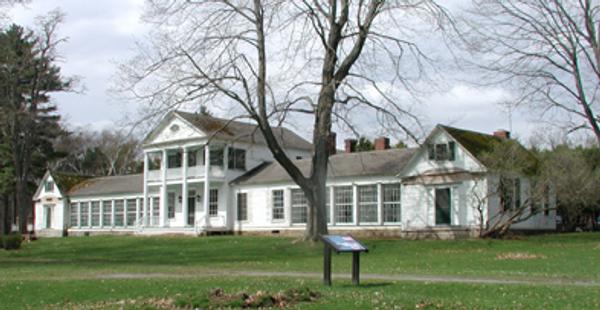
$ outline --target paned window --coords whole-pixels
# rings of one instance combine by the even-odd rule
[[[450,161],[455,161],[455,148],[456,150],[455,142],[451,141],[447,143],[429,144],[428,147],[428,157],[430,160],[443,161],[449,160]]]
[[[89,226],[89,210],[90,212],[89,206],[89,202],[82,202],[81,205],[81,226]]]
[[[102,201],[102,213],[103,211],[102,222],[103,226],[112,226],[111,220],[112,221],[111,217],[112,213],[112,201]]]
[[[124,225],[124,201],[120,199],[116,200],[115,201],[115,209],[114,222],[115,220],[114,226],[119,227],[125,226]]]
[[[100,202],[98,201],[93,201],[92,203],[91,201],[91,206],[92,222],[92,226],[95,227],[99,227],[100,225]]]
[[[398,183],[394,184],[382,184],[383,198],[383,218],[384,222],[395,223],[401,221],[401,185]]]
[[[246,151],[242,149],[230,148],[229,147],[228,154],[228,169],[234,169],[245,170]]]
[[[53,192],[54,190],[54,182],[50,181],[46,181],[48,182],[45,182],[45,187],[44,185],[45,191],[46,192]]]
[[[159,221],[159,216],[160,212],[159,207],[160,209],[160,198],[158,197],[154,197],[152,200],[151,219],[150,223],[155,226],[158,225]]]
[[[272,218],[275,220],[280,220],[284,219],[284,191],[282,190],[273,190],[272,193]]]
[[[340,186],[334,188],[335,212],[336,219],[336,223],[351,223],[353,220],[353,191],[352,186]]]
[[[168,160],[168,168],[178,168],[182,166],[182,154],[180,150],[175,150],[177,151],[168,151],[168,156],[167,154]]]
[[[499,186],[500,191],[501,205],[504,211],[513,210],[517,208],[521,207],[521,191],[520,180],[519,178],[515,178],[501,177]]]
[[[126,225],[128,226],[132,226],[135,224],[136,218],[136,203],[137,199],[128,199],[126,205],[127,211],[126,209],[127,217],[127,221]]]
[[[223,162],[224,153],[224,148],[221,146],[213,146],[212,148],[211,146],[209,157],[210,155],[210,165],[213,166],[221,166],[222,168],[224,161]]]
[[[291,196],[292,199],[291,204],[291,219],[294,224],[306,223],[307,219],[308,203],[304,193],[301,189],[291,189]]]
[[[173,192],[169,192],[168,195],[168,207],[167,205],[168,213],[168,218],[171,219],[175,218],[175,206],[176,200],[175,193]]]
[[[326,201],[325,202],[326,214],[326,218],[328,223],[331,223],[331,195],[330,197],[331,193],[330,187],[326,187],[326,192],[325,197]]]
[[[213,217],[218,215],[218,189],[210,189],[209,194],[209,216]]]
[[[246,221],[247,219],[247,193],[238,193],[237,196],[237,220],[240,221]]]
[[[70,227],[74,227],[78,226],[78,207],[77,203],[71,203],[70,206]]]
[[[377,222],[378,218],[377,203],[377,185],[366,185],[364,186],[358,186],[358,194],[359,218],[360,222],[368,223],[372,223]]]

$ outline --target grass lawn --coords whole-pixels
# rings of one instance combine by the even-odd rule
[[[127,299],[143,299],[203,294],[212,288],[221,287],[229,292],[265,290],[275,292],[288,288],[309,286],[323,294],[317,302],[297,304],[301,309],[332,308],[342,309],[401,308],[553,308],[600,309],[600,245],[600,234],[584,233],[527,237],[520,240],[411,241],[405,240],[365,240],[371,252],[361,255],[361,270],[363,274],[452,276],[458,278],[532,280],[536,284],[481,284],[380,280],[364,280],[359,288],[353,287],[347,279],[334,279],[334,287],[326,288],[315,278],[298,279],[291,276],[265,277],[248,277],[233,275],[231,271],[322,272],[322,245],[297,242],[289,238],[244,237],[233,236],[204,238],[107,236],[43,239],[24,245],[20,251],[0,251],[0,308],[9,309],[51,307],[57,308],[95,306],[101,308],[122,307],[111,302]],[[351,255],[334,255],[333,273],[350,273]],[[593,282],[597,285],[545,284],[559,280]],[[157,275],[142,279],[135,276],[142,273]],[[109,275],[121,275],[112,280]]]

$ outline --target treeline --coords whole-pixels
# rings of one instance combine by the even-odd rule
[[[559,229],[566,231],[583,230],[598,230],[600,218],[600,149],[596,146],[585,147],[562,144],[547,150],[536,151],[544,168],[540,172],[539,178],[551,184],[556,191],[557,207],[557,212],[559,216]]]

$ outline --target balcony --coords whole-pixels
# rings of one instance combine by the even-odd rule
[[[202,166],[196,166],[188,167],[187,172],[187,179],[200,179],[204,178],[205,166],[201,165]],[[167,181],[180,180],[182,179],[182,168],[168,168],[167,171]],[[223,167],[217,166],[210,166],[210,178],[224,178],[226,173]],[[162,170],[150,170],[147,175],[149,183],[150,182],[162,181]]]

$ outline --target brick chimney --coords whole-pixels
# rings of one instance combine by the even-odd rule
[[[390,139],[386,137],[382,137],[375,139],[374,144],[375,150],[385,150],[390,149]]]
[[[500,130],[496,130],[493,134],[495,136],[504,139],[510,139],[510,132],[506,130],[502,129],[498,129]]]
[[[355,139],[346,139],[344,140],[345,144],[345,152],[348,153],[352,153],[356,151],[357,140]]]
[[[336,149],[337,145],[336,144],[336,140],[337,136],[335,132],[331,132],[329,136],[328,137],[327,144],[327,148],[330,156],[336,154]]]

